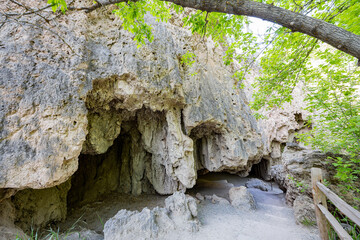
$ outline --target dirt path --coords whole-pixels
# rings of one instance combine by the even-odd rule
[[[272,191],[266,192],[256,189],[248,189],[253,195],[255,200],[257,209],[252,212],[243,212],[230,205],[213,204],[210,200],[201,201],[197,208],[199,212],[198,216],[202,225],[198,233],[183,233],[181,236],[177,235],[170,236],[166,239],[206,240],[311,240],[320,240],[317,231],[314,227],[307,227],[296,224],[293,211],[290,207],[286,206],[283,192],[275,186]],[[61,225],[61,229],[66,229],[75,221],[80,218],[77,224],[79,228],[87,228],[102,234],[103,225],[106,221],[117,213],[121,209],[136,210],[140,210],[145,207],[151,208],[164,205],[165,196],[149,195],[144,195],[137,197],[126,195],[110,195],[103,201],[84,206],[83,208],[74,210],[66,223]],[[215,194],[228,199],[228,192],[231,187],[236,186],[243,186],[248,179],[228,174],[209,174],[200,178],[196,187],[188,191],[189,194],[194,196],[198,192],[204,195],[211,195]]]
[[[229,205],[212,204],[209,200],[202,202],[199,206],[199,219],[202,224],[200,231],[194,234],[190,234],[185,238],[183,236],[176,239],[217,240],[312,240],[320,240],[317,229],[296,224],[292,208],[288,207],[285,203],[285,195],[275,184],[272,191],[266,192],[256,189],[248,189],[253,195],[255,200],[257,209],[252,212],[242,212]],[[234,186],[244,186],[248,179],[226,174],[211,174],[200,179],[200,185],[192,190],[191,193],[199,192],[204,195],[210,195],[214,194],[228,199],[228,190]]]

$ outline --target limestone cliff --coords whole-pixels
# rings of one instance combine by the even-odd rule
[[[225,171],[246,175],[250,170],[252,164],[260,161],[263,151],[263,144],[254,119],[245,103],[245,97],[242,91],[233,89],[232,68],[223,66],[222,61],[223,50],[210,40],[192,36],[190,31],[179,27],[180,23],[175,18],[169,23],[159,23],[148,15],[147,20],[153,27],[154,41],[140,48],[136,47],[131,34],[121,29],[121,22],[106,9],[100,9],[90,14],[79,12],[58,16],[57,34],[47,28],[36,27],[37,16],[32,16],[32,24],[6,23],[0,33],[0,90],[1,94],[0,125],[0,189],[50,188],[64,182],[72,176],[78,168],[78,156],[104,155],[119,137],[121,144],[117,162],[119,180],[114,188],[137,194],[155,189],[158,193],[166,194],[194,186],[198,170]],[[188,51],[196,52],[198,62],[191,67],[182,65],[180,58]],[[36,5],[38,1],[29,1],[29,5]]]

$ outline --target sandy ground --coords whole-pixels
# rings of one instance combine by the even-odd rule
[[[319,240],[317,229],[296,224],[293,211],[290,207],[286,206],[284,193],[274,184],[272,191],[266,192],[256,189],[248,189],[253,195],[256,203],[257,209],[251,212],[242,212],[229,205],[214,204],[207,200],[203,201],[198,204],[198,217],[202,225],[198,233],[175,233],[166,239],[222,240]],[[60,229],[68,229],[75,222],[78,229],[84,228],[93,230],[102,234],[103,226],[107,220],[116,214],[120,209],[137,210],[141,211],[145,207],[152,208],[158,206],[163,207],[166,196],[152,195],[142,195],[138,197],[127,195],[112,194],[108,196],[102,201],[89,204],[81,208],[72,210],[66,222],[60,225]],[[231,187],[236,186],[243,186],[248,179],[228,174],[222,173],[220,174],[208,174],[199,178],[196,186],[188,191],[187,193],[193,196],[198,192],[203,195],[216,195],[228,199],[228,192]]]

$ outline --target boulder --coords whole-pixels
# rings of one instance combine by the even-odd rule
[[[294,213],[297,223],[300,223],[306,225],[315,225],[316,223],[315,206],[312,199],[310,197],[303,195],[299,195],[295,200],[293,204]]]
[[[229,190],[229,196],[231,203],[231,205],[239,209],[244,211],[255,210],[256,208],[255,201],[252,195],[247,189],[246,187],[242,186],[238,187],[234,187]]]
[[[45,189],[28,189],[18,192],[12,199],[13,203],[15,207],[15,214],[16,216],[15,221],[19,224],[17,225],[26,231],[29,231],[31,227],[36,228],[45,227],[46,224],[50,222],[59,222],[66,219],[67,211],[67,193],[70,188],[70,180],[56,187]]]
[[[201,201],[204,201],[205,200],[204,196],[200,193],[196,193],[196,198]]]
[[[271,189],[272,188],[268,184],[261,180],[256,178],[251,178],[253,179],[248,180],[245,185],[248,188],[255,188],[259,189],[263,191],[270,191]]]
[[[197,219],[197,208],[195,199],[180,192],[176,192],[165,200],[165,208],[161,208],[157,207],[152,210],[145,208],[140,212],[136,211],[121,210],[112,218],[105,223],[104,232],[104,239],[106,240],[149,239],[159,239],[164,238],[165,240],[168,234],[180,233],[184,231],[191,232],[198,231],[200,223]]]
[[[221,205],[230,205],[230,202],[226,199],[218,196],[214,194],[212,196],[212,203],[217,203]]]
[[[104,236],[93,231],[88,229],[83,229],[80,231],[73,232],[69,234],[62,234],[60,237],[60,239],[73,240],[104,240]]]

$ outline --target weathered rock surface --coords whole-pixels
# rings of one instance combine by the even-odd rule
[[[0,203],[0,240],[3,240],[16,239],[16,237],[24,237],[25,235],[24,233],[19,227],[15,226],[14,222],[16,218],[16,215],[15,208],[12,202],[8,199],[5,200],[1,202]]]
[[[222,49],[209,40],[199,44],[200,39],[189,31],[176,26],[176,19],[168,23],[160,23],[148,16],[146,21],[153,25],[154,41],[141,48],[137,48],[130,33],[120,29],[121,22],[108,12],[102,9],[88,14],[78,12],[59,17],[58,29],[65,34],[64,40],[43,29],[24,24],[20,26],[15,23],[5,24],[0,34],[0,90],[1,94],[0,125],[0,188],[44,188],[54,186],[66,181],[78,168],[79,153],[96,155],[105,153],[124,129],[123,122],[135,121],[140,138],[129,145],[139,144],[138,152],[131,151],[128,167],[124,165],[124,172],[129,172],[123,188],[136,194],[143,192],[141,179],[146,179],[160,194],[168,194],[180,189],[191,188],[195,183],[196,171],[204,168],[210,171],[229,171],[246,175],[252,164],[260,160],[263,150],[263,144],[254,119],[245,103],[245,98],[241,90],[234,90],[231,75],[232,69],[222,66]],[[181,64],[180,58],[187,51],[194,51],[199,61],[190,68]],[[37,1],[28,1],[27,5],[40,7]],[[85,4],[80,1],[75,1],[75,5]],[[37,17],[30,19],[36,24]],[[194,71],[199,74],[190,76]]]
[[[56,187],[45,189],[27,189],[19,192],[13,197],[12,201],[15,207],[15,222],[18,226],[27,231],[32,227],[34,228],[43,227],[50,222],[59,222],[66,219],[67,211],[67,193],[70,188],[70,182],[68,181]]]
[[[200,193],[196,193],[196,198],[201,201],[204,201],[205,199],[205,197]]]
[[[169,239],[170,234],[175,234],[177,235],[184,231],[191,232],[199,230],[199,221],[196,219],[197,215],[197,208],[195,199],[180,192],[176,192],[165,200],[165,208],[161,208],[157,207],[152,210],[145,208],[140,212],[134,211],[121,210],[112,218],[105,223],[104,232],[104,240],[149,239]]]
[[[343,197],[345,201],[354,206],[357,206],[357,202],[353,200],[353,195],[357,196],[356,191],[348,190],[346,192],[342,191],[339,185],[339,180],[335,179],[336,169],[332,164],[332,160],[328,157],[336,157],[332,154],[328,153],[323,153],[317,150],[305,149],[296,144],[287,144],[282,155],[281,162],[282,160],[283,165],[277,165],[272,167],[272,175],[274,176],[274,180],[278,183],[281,188],[286,189],[286,202],[292,206],[295,199],[300,196],[305,196],[312,197],[311,186],[311,168],[314,167],[321,168],[323,173],[323,178],[327,180],[330,184],[330,189]]]
[[[304,195],[299,195],[294,201],[293,205],[294,213],[296,220],[298,223],[315,225],[316,223],[315,209],[315,205],[313,203],[313,199],[309,197]]]
[[[298,196],[303,195],[312,196],[311,187],[311,167],[318,167],[324,169],[324,178],[330,179],[331,177],[326,169],[329,169],[330,165],[326,164],[328,155],[321,152],[312,150],[302,149],[295,145],[291,145],[286,147],[282,155],[283,169],[278,174],[283,176],[277,176],[276,179],[282,179],[283,187],[287,189],[286,194],[286,199],[288,203],[292,205],[293,202]],[[280,181],[278,184],[281,185]]]
[[[232,205],[237,208],[241,210],[248,211],[257,209],[256,208],[256,207],[254,199],[252,195],[247,189],[246,187],[242,186],[238,187],[234,187],[229,190],[229,197]]]
[[[214,194],[213,194],[211,198],[212,203],[217,203],[223,205],[229,205],[230,203],[227,199],[220,197]]]

